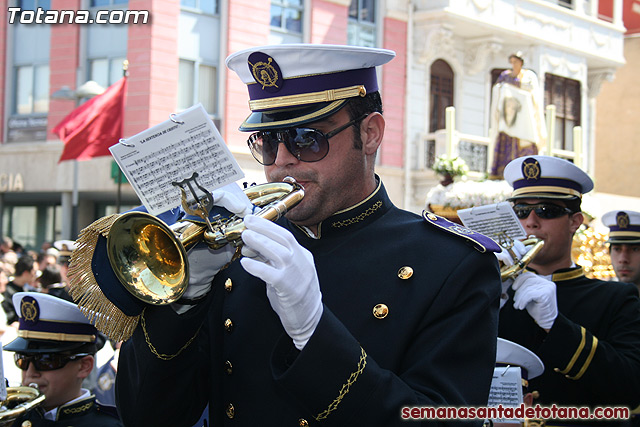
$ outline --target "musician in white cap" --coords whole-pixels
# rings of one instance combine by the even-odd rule
[[[15,421],[14,426],[46,426],[111,427],[122,426],[115,408],[100,404],[89,390],[82,388],[83,381],[92,371],[95,361],[98,333],[96,329],[81,312],[75,304],[50,295],[34,292],[21,292],[13,295],[13,302],[19,315],[19,326],[17,338],[4,346],[4,350],[14,352],[15,365],[22,371],[22,385],[36,387],[46,396],[42,406],[23,415]]]
[[[640,301],[635,287],[629,284],[610,282],[585,277],[583,269],[571,260],[571,248],[573,235],[582,223],[581,195],[592,190],[593,183],[589,176],[574,164],[559,158],[544,156],[529,156],[512,160],[505,169],[505,178],[514,188],[511,198],[514,210],[528,234],[544,239],[545,245],[529,265],[529,270],[515,279],[509,293],[510,301],[501,308],[499,336],[522,345],[536,353],[544,363],[546,370],[540,377],[531,381],[532,388],[540,393],[536,403],[595,407],[606,405],[634,407],[640,402]],[[568,425],[590,425],[587,420],[572,420]],[[554,421],[547,425],[559,425]]]
[[[429,213],[422,217],[394,207],[374,170],[376,153],[383,139],[385,127],[376,69],[396,56],[389,50],[349,46],[299,44],[256,47],[235,53],[226,62],[248,87],[251,113],[239,128],[248,133],[248,147],[271,183],[291,176],[304,186],[305,198],[276,223],[249,214],[253,209],[238,198],[224,207],[244,215],[243,258],[222,269],[231,259],[214,250],[200,258],[189,252],[190,281],[186,296],[169,306],[130,307],[130,313],[140,315],[140,323],[121,349],[116,383],[118,408],[125,424],[187,426],[197,421],[206,405],[212,426],[404,426],[400,408],[409,405],[448,406],[486,406],[494,366],[500,286],[496,258],[490,253],[500,249],[494,241]],[[117,308],[126,306],[125,297],[112,294],[116,281],[112,280],[99,236],[94,256],[85,257],[92,263],[81,273],[92,276]]]
[[[633,283],[640,289],[640,213],[629,210],[614,210],[604,214],[602,218],[602,223],[610,229],[608,239],[611,262],[613,268],[619,281]]]

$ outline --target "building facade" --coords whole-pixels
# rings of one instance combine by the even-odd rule
[[[612,78],[604,81],[597,99],[596,130],[596,157],[594,173],[597,191],[612,202],[608,204],[608,210],[619,209],[628,209],[640,211],[640,184],[634,175],[640,155],[640,136],[637,119],[640,112],[640,84],[638,84],[637,71],[640,66],[640,0],[624,0],[624,24],[626,28],[624,39],[624,55],[626,64],[618,70]]]
[[[448,124],[452,149],[470,161],[478,179],[486,172],[491,143],[488,139],[490,95],[496,73],[508,67],[507,57],[514,51],[524,51],[526,66],[537,73],[544,102],[556,106],[554,148],[592,173],[597,170],[595,102],[602,83],[624,65],[623,0],[612,0],[610,14],[601,16],[599,0],[300,0],[0,0],[0,234],[9,235],[27,247],[38,248],[42,242],[70,237],[98,217],[139,203],[129,184],[116,184],[112,158],[58,162],[64,144],[50,131],[84,99],[80,90],[91,80],[106,88],[122,76],[122,61],[129,61],[124,134],[125,138],[168,119],[170,114],[202,102],[251,183],[265,181],[262,171],[247,150],[246,135],[236,129],[248,113],[248,97],[245,85],[224,67],[224,59],[230,53],[255,45],[294,42],[350,44],[388,48],[396,51],[397,57],[380,71],[380,85],[385,103],[386,132],[376,163],[395,204],[417,212],[423,209],[427,191],[439,181],[430,166],[435,156],[446,151],[446,128]],[[63,16],[62,11],[83,11],[93,18],[106,11],[114,22],[106,24],[37,23],[37,8],[50,12],[47,16]],[[445,109],[452,105],[456,110],[448,123]],[[10,23],[11,13],[25,17]],[[141,22],[145,11],[149,21]]]

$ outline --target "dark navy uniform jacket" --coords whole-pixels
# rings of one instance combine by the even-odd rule
[[[209,403],[212,426],[383,426],[406,425],[401,412],[403,406],[486,406],[495,360],[498,304],[500,285],[496,258],[490,251],[459,235],[466,230],[447,231],[418,216],[394,207],[381,184],[374,194],[360,204],[326,219],[319,227],[318,240],[307,235],[304,230],[282,219],[279,223],[291,231],[299,242],[313,253],[324,303],[324,312],[314,333],[302,351],[296,349],[270,305],[263,282],[247,274],[238,262],[217,274],[208,298],[181,316],[168,307],[147,307],[132,338],[121,349],[116,383],[118,407],[125,425],[191,426]],[[414,275],[405,279],[398,277],[401,267],[411,267]]]
[[[500,313],[500,323],[499,336],[518,343],[535,352],[545,364],[545,371],[541,376],[531,380],[529,390],[537,390],[541,396],[533,404],[549,405],[553,403],[564,406],[626,406],[634,409],[640,402],[640,303],[636,287],[628,283],[610,282],[585,277],[581,266],[556,272],[552,277],[557,287],[558,316],[548,334],[538,327],[525,310],[519,311],[513,308],[512,298],[505,305]],[[573,421],[571,425],[581,425]]]
[[[121,427],[123,426],[118,417],[115,407],[108,406],[97,403],[94,396],[59,407],[57,412],[55,421],[49,420],[44,418],[44,410],[40,407],[30,411],[17,419],[12,425],[15,427],[59,427]]]

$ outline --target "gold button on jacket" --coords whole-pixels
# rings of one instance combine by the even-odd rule
[[[383,304],[377,304],[373,309],[373,315],[378,319],[382,319],[386,317],[388,315],[389,311],[387,305]]]

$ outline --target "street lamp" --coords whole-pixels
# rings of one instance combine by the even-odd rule
[[[93,80],[89,80],[80,86],[76,90],[72,90],[69,86],[63,86],[50,96],[54,99],[62,99],[75,101],[75,108],[78,107],[82,99],[89,99],[95,96],[102,94],[106,89]],[[73,170],[72,208],[71,227],[71,236],[64,236],[62,237],[74,239],[77,235],[78,213],[78,161],[74,159]]]

